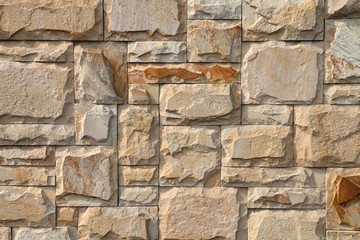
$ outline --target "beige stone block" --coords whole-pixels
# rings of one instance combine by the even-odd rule
[[[11,228],[5,227],[0,227],[0,240],[11,240]]]
[[[354,18],[360,18],[360,2],[355,0],[327,0],[326,17],[329,18],[341,18],[345,19]]]
[[[34,186],[55,186],[55,169],[52,167],[22,167],[4,166],[0,166],[0,185],[4,185],[9,186],[13,185]]]
[[[28,146],[20,146],[16,147],[8,146],[6,147],[0,147],[0,165],[6,165],[39,166],[55,166],[55,148],[51,146],[42,146],[38,147]]]
[[[242,122],[241,120],[242,125],[293,125],[293,106],[285,105],[243,105],[241,109],[242,111]]]
[[[158,187],[152,186],[128,186],[124,187],[120,187],[119,190],[119,206],[122,207],[145,206],[157,206],[158,204]]]
[[[325,84],[324,87],[324,103],[330,104],[351,105],[360,105],[360,85],[352,84]]]
[[[68,207],[57,207],[57,213],[56,217],[57,217],[56,225],[59,226],[67,226],[72,227],[70,226],[77,227],[78,223],[78,217],[79,213],[78,212],[78,208]]]
[[[128,93],[129,99],[129,104],[137,104],[141,105],[152,104],[159,104],[159,84],[150,84],[140,83],[136,83],[134,84],[129,84],[129,95]]]
[[[225,20],[229,19],[234,20],[241,19],[241,14],[242,0],[188,0],[188,19],[198,19],[202,20],[207,19],[220,20],[218,19]]]
[[[20,228],[14,228],[13,233],[13,240],[36,240],[34,239],[43,240],[57,240],[61,239],[62,240],[75,240],[77,239],[77,235],[76,228],[68,227],[45,228],[30,228],[22,227]]]
[[[119,169],[119,185],[122,186],[157,186],[158,184],[158,167],[156,166],[120,166]]]
[[[360,239],[360,231],[337,231],[329,230],[331,231],[327,231],[327,240],[355,240]]]

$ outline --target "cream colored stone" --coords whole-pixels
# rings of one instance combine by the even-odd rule
[[[72,226],[77,227],[78,223],[78,208],[66,207],[58,207],[57,210],[57,217],[56,226]]]
[[[222,128],[221,135],[221,140],[223,148],[222,161],[222,166],[245,166],[284,167],[293,165],[292,129],[288,126],[226,126]]]
[[[174,127],[170,126],[161,128],[160,166],[159,170],[160,180],[160,186],[203,186],[208,184],[213,185],[219,185],[220,181],[220,163],[221,155],[220,132],[220,127],[184,127],[180,126]]]
[[[106,147],[102,146],[96,147],[78,147],[58,147],[56,153],[56,196],[57,206],[115,206],[117,203],[117,175],[116,152],[116,147]]]
[[[141,185],[150,186],[157,186],[158,184],[158,167],[156,166],[120,166],[119,169],[119,185],[122,186],[143,186]]]
[[[190,62],[241,62],[241,21],[217,20],[218,21],[208,20],[188,20],[187,41],[187,47],[188,53],[187,60]]]
[[[30,40],[102,40],[103,36],[102,31],[103,27],[102,18],[102,0],[72,0],[54,1],[34,0],[30,1],[22,0],[3,0],[0,4],[1,8],[0,13],[2,17],[0,23],[0,39]]]
[[[327,0],[326,17],[329,18],[341,18],[345,19],[352,18],[360,18],[360,2],[356,0]]]
[[[77,44],[74,51],[75,84],[76,89],[75,93],[75,97],[78,102],[87,102],[99,104],[121,104],[126,102],[127,96],[127,47],[126,43],[112,42],[87,42]]]
[[[242,240],[247,238],[246,234],[247,224],[246,193],[246,189],[224,188],[183,188],[163,188],[160,190],[159,209],[159,215],[160,223],[159,225],[160,233],[159,239],[225,239],[233,240],[238,239]]]
[[[293,125],[293,106],[283,105],[242,105],[242,124],[245,125]]]
[[[89,208],[80,213],[78,233],[79,240],[98,239],[133,239],[146,240],[144,239],[153,240],[158,239],[158,231],[157,227],[158,221],[158,212],[157,207],[135,207],[127,208],[117,207],[119,208],[111,207],[103,207],[101,208]]]
[[[326,85],[328,84],[324,85],[324,103],[331,104],[339,104],[350,105],[348,104],[360,105],[360,85],[350,84],[343,85],[337,84]]]
[[[294,0],[284,1],[262,0],[244,0],[243,5],[243,29],[244,35],[243,40],[246,41],[284,40],[323,40],[324,0]]]
[[[124,106],[119,106],[118,111],[119,120],[118,121],[118,148],[119,152],[118,156],[120,165],[157,165],[159,162],[159,113],[158,106],[152,105],[145,106],[126,105]]]
[[[150,186],[151,187],[143,186],[133,186],[129,187],[120,187],[119,190],[119,206],[125,207],[140,206],[157,206],[158,202],[158,187]]]
[[[188,19],[223,19],[221,20],[230,19],[241,19],[241,14],[242,0],[188,0]]]
[[[327,231],[327,240],[356,240],[360,239],[360,231],[335,231],[329,230],[331,231]]]
[[[129,99],[129,104],[159,104],[159,85],[157,84],[149,84],[138,83],[134,84],[129,84],[129,95],[128,93]]]
[[[0,215],[0,226],[17,227],[23,226],[36,227],[51,227],[55,225],[55,189],[48,187],[41,188],[37,187],[20,187],[0,186],[0,204],[1,208]]]
[[[322,103],[323,59],[323,47],[321,42],[303,43],[277,42],[265,42],[263,43],[248,43],[244,44],[244,53],[242,69],[242,79],[243,103],[248,104],[299,104]]]
[[[11,240],[11,228],[5,227],[0,227],[0,240]]]
[[[180,85],[171,84],[161,86],[160,91],[160,109],[161,125],[219,125],[240,124],[240,111],[241,97],[240,86],[236,84],[182,84]]]
[[[274,187],[301,188],[305,187],[324,188],[325,186],[325,170],[321,168],[297,168],[293,167],[289,168],[259,168],[255,167],[251,168],[239,168],[223,167],[221,174],[222,185],[232,187]]]
[[[76,228],[57,227],[55,228],[27,228],[21,227],[23,228],[15,228],[13,231],[13,240],[76,240],[77,238]]]
[[[249,215],[248,224],[248,229],[249,240],[258,240],[266,239],[268,240],[289,239],[305,240],[309,239],[314,240],[325,240],[325,225],[324,210],[286,210],[288,211],[280,210],[275,211],[269,210],[262,210],[260,211],[251,211]]]
[[[20,146],[16,147],[0,147],[0,165],[20,165],[27,166],[25,165],[47,166],[55,166],[55,148],[48,146],[37,147],[27,146]]]
[[[51,167],[20,167],[4,166],[0,166],[0,185],[5,185],[9,186],[12,185],[35,186],[55,186],[55,169]]]
[[[295,106],[295,118],[294,122],[295,126],[294,144],[295,148],[295,161],[298,166],[315,167],[329,167],[334,166],[343,167],[360,166],[360,160],[359,156],[360,152],[360,106],[345,106],[323,105],[315,105],[311,106]]]

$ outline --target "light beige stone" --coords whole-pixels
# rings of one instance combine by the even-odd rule
[[[120,165],[157,165],[159,162],[159,113],[158,106],[152,105],[135,106],[135,105],[118,106],[118,114],[119,118],[118,123],[118,149],[119,151],[118,156]]]
[[[82,43],[76,44],[74,51],[75,85],[76,88],[75,95],[77,102],[86,102],[100,104],[121,104],[126,102],[127,96],[127,47],[126,43],[112,42],[91,42]]]
[[[119,185],[122,186],[157,186],[158,184],[158,167],[156,166],[120,166],[119,169]]]
[[[159,104],[159,84],[152,84],[136,83],[134,84],[129,84],[129,95],[128,93],[129,99],[129,104]]]
[[[174,127],[170,126],[161,128],[160,166],[159,170],[160,182],[160,186],[209,186],[220,185],[220,167],[221,155],[220,132],[220,127],[184,127],[180,126]]]
[[[188,53],[187,60],[190,62],[241,62],[241,21],[219,20],[215,21],[211,20],[188,20],[187,41],[187,47]]]
[[[325,225],[324,210],[286,210],[288,211],[280,210],[275,211],[269,210],[263,210],[259,211],[251,211],[249,215],[248,224],[248,228],[249,240],[256,240],[265,239],[269,240],[288,239],[293,239],[304,240],[308,239],[315,240],[325,240]]]
[[[5,227],[0,227],[0,240],[11,240],[11,228]]]
[[[242,125],[293,125],[293,106],[283,105],[243,105],[241,109],[242,111]]]
[[[325,186],[325,169],[319,168],[293,168],[295,167],[287,168],[259,168],[255,167],[251,168],[239,168],[223,167],[221,174],[222,185],[232,187],[274,187],[301,188],[305,187],[324,188]]]
[[[132,187],[120,187],[119,190],[119,206],[123,207],[142,206],[157,206],[158,202],[158,187],[150,186],[138,186],[140,187],[134,186],[130,186]]]
[[[360,153],[360,106],[346,106],[324,105],[314,105],[312,106],[295,106],[295,133],[294,137],[295,161],[298,166],[315,167],[324,167],[339,166],[343,167],[360,166],[360,161],[359,155]]]
[[[41,188],[37,187],[20,187],[0,186],[0,204],[1,208],[0,215],[0,226],[17,227],[23,226],[36,227],[51,227],[55,225],[55,189],[48,187]]]
[[[280,42],[266,42],[262,43],[244,43],[244,50],[242,70],[242,78],[243,104],[299,104],[322,103],[323,59],[323,43],[317,42],[300,43]]]
[[[78,208],[68,207],[58,207],[56,217],[57,217],[56,226],[72,226],[77,227],[78,223]]]
[[[57,206],[115,206],[117,203],[117,175],[116,152],[116,147],[106,147],[102,146],[96,147],[78,147],[58,147],[56,153],[56,198]]]
[[[333,84],[329,85],[328,84],[324,85],[324,103],[331,104],[356,105],[360,105],[360,85],[350,84]]]
[[[341,18],[345,19],[352,18],[360,18],[360,2],[356,0],[327,0],[326,17],[329,18]]]
[[[324,0],[296,0],[284,1],[262,0],[244,0],[243,5],[243,29],[244,35],[242,40],[247,41],[284,40],[323,40]]]
[[[247,223],[246,194],[246,189],[222,188],[183,188],[163,188],[160,190],[159,209],[159,216],[160,222],[159,226],[160,232],[160,239],[227,239],[231,240],[240,239],[240,240],[247,239],[246,229]]]
[[[31,40],[103,40],[102,31],[103,27],[102,18],[102,0],[75,0],[53,1],[35,0],[31,1],[17,0],[3,0],[0,5],[1,7],[0,14],[2,17],[0,23],[0,39]]]
[[[240,86],[236,84],[181,84],[179,85],[171,84],[160,86],[160,116],[162,125],[219,125],[240,124],[240,111],[241,97]]]
[[[0,166],[0,185],[5,185],[9,186],[13,185],[34,186],[55,186],[55,169],[51,167],[20,167],[4,166]]]
[[[77,235],[76,228],[57,227],[55,228],[27,228],[23,227],[21,228],[15,228],[13,231],[13,240],[75,240],[77,239]]]
[[[201,19],[199,20],[206,19],[223,19],[221,20],[230,19],[241,19],[241,14],[242,0],[188,0],[188,19]]]
[[[124,208],[120,207],[116,208],[106,207],[100,208],[89,208],[82,212],[80,212],[78,234],[79,240],[98,239],[139,239],[146,240],[144,239],[153,240],[158,239],[158,231],[157,227],[158,223],[158,212],[157,207],[138,207]]]
[[[356,240],[360,239],[360,231],[337,231],[329,230],[331,231],[327,231],[327,240]]]
[[[0,147],[0,165],[20,165],[27,166],[25,165],[46,166],[55,166],[55,148],[50,146],[32,147],[34,146],[23,146],[13,147]]]

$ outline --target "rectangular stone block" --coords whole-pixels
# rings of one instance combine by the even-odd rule
[[[119,206],[122,207],[145,206],[157,206],[158,204],[158,187],[156,186],[134,186],[128,187],[120,187],[119,190]]]
[[[0,147],[0,165],[17,165],[28,166],[26,165],[33,166],[55,166],[55,148],[50,146],[32,147],[34,146],[22,146],[14,147],[8,146],[10,147]]]
[[[20,167],[4,166],[0,166],[0,186],[3,185],[9,186],[13,185],[34,186],[55,186],[55,169],[52,167]]]
[[[11,240],[11,228],[5,227],[0,227],[0,240]]]
[[[46,238],[46,240],[77,240],[77,233],[76,228],[68,227],[45,228],[27,228],[24,227],[20,228],[14,228],[13,233],[13,240],[23,240],[42,239]]]
[[[78,223],[78,217],[79,213],[78,208],[68,207],[57,207],[56,218],[57,216],[56,225],[57,226],[70,226],[77,227]]]
[[[128,103],[131,104],[145,105],[148,104],[159,104],[159,84],[153,84],[139,83],[135,83],[133,84],[129,84]]]
[[[325,84],[324,87],[324,103],[330,104],[351,105],[360,105],[360,85],[352,84]]]
[[[232,19],[233,20],[241,19],[241,14],[242,0],[188,0],[188,19],[198,19],[203,20],[207,19],[228,20]]]
[[[348,0],[327,0],[326,17],[329,18],[340,18],[344,19],[355,18],[360,18],[360,2],[356,1]]]
[[[120,166],[119,169],[119,186],[157,186],[158,184],[158,167],[156,166]]]
[[[355,240],[360,239],[360,231],[337,231],[329,230],[331,231],[327,231],[327,240]]]
[[[242,111],[242,122],[241,120],[242,125],[293,125],[293,106],[285,105],[243,105],[241,109]]]

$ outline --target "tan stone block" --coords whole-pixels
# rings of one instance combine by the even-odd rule
[[[327,240],[356,240],[360,239],[360,231],[337,231],[329,230],[331,231],[327,231]]]
[[[11,240],[11,228],[5,227],[0,227],[0,240]]]
[[[293,106],[281,105],[243,105],[241,109],[242,111],[242,125],[293,125]]]
[[[33,240],[37,239],[42,240],[42,239],[51,240],[77,240],[77,235],[76,228],[69,227],[69,228],[65,227],[47,228],[27,228],[23,227],[21,228],[14,228],[13,233],[13,240]]]
[[[0,185],[4,185],[9,186],[13,185],[34,186],[55,186],[55,169],[52,167],[22,167],[4,166],[0,166]]]
[[[226,20],[230,19],[234,20],[241,19],[241,14],[242,0],[188,0],[188,19],[213,19],[220,20],[218,19]]]
[[[159,84],[152,84],[136,83],[134,84],[129,84],[129,95],[128,93],[129,99],[129,104],[159,104]]]
[[[120,166],[119,169],[119,185],[122,186],[157,186],[158,184],[158,167],[156,166]]]
[[[25,165],[42,166],[55,166],[55,148],[50,146],[35,147],[31,146],[20,146],[16,147],[0,147],[0,165],[20,165],[27,166]]]
[[[341,18],[345,19],[354,18],[360,18],[360,2],[355,0],[356,1],[350,0],[327,0],[326,17],[329,18]]]
[[[158,204],[158,187],[152,186],[128,186],[124,187],[120,187],[119,190],[119,206],[123,207],[144,206],[157,206]]]
[[[360,85],[352,84],[325,84],[324,87],[324,103],[331,104],[356,105],[360,105]]]
[[[57,210],[57,218],[56,225],[59,226],[72,226],[77,227],[78,223],[78,208],[68,207],[58,207]]]

